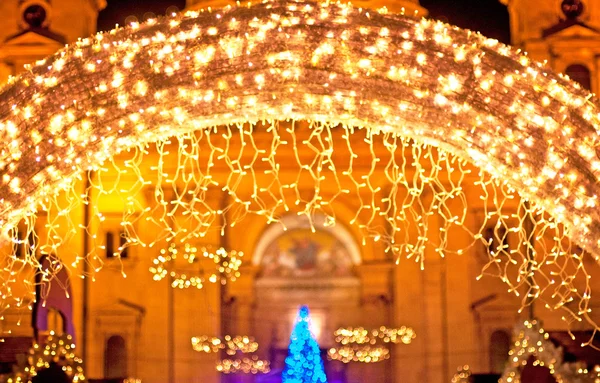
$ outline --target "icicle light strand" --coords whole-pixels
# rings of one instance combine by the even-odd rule
[[[106,219],[97,201],[117,195],[123,203],[122,233],[115,259],[133,245],[148,246],[205,235],[211,227],[233,226],[249,213],[263,215],[270,224],[289,211],[309,217],[321,213],[334,225],[336,207],[356,203],[354,220],[367,239],[383,240],[396,256],[412,258],[423,265],[426,246],[439,254],[462,253],[481,243],[487,248],[490,261],[483,273],[498,275],[526,305],[539,298],[550,308],[566,308],[568,322],[590,319],[588,275],[583,264],[582,250],[568,242],[568,237],[597,258],[600,254],[600,219],[597,202],[600,161],[598,157],[600,116],[589,94],[574,83],[495,40],[434,21],[383,14],[342,4],[284,0],[150,21],[81,40],[15,78],[0,91],[0,220],[7,249],[0,274],[0,312],[11,307],[31,307],[31,294],[12,293],[22,284],[32,292],[31,274],[44,273],[43,281],[52,277],[54,270],[40,270],[37,252],[60,254],[81,227],[68,216],[84,202],[92,204],[93,221],[86,229],[95,241],[91,254],[78,254],[70,266],[76,269],[86,261],[91,276],[103,266],[98,231]],[[470,243],[455,249],[448,238],[456,229],[470,235]],[[481,222],[468,224],[467,209],[481,209]],[[158,237],[144,238],[145,224],[160,229]],[[226,204],[211,199],[216,191],[224,193]],[[82,195],[80,184],[88,177],[91,185]],[[13,249],[24,247],[21,257]]]

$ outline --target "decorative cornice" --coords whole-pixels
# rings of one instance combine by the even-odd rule
[[[543,30],[542,35],[543,39],[559,33],[569,28],[574,27],[579,27],[584,28],[596,34],[600,34],[599,30],[579,20],[567,19],[569,20],[563,20],[549,28]]]
[[[21,31],[16,34],[7,37],[4,42],[9,43],[20,38],[21,37],[30,34],[38,35],[44,38],[44,39],[51,40],[58,43],[62,48],[67,42],[66,38],[62,35],[54,32],[46,28],[30,28],[25,30]]]

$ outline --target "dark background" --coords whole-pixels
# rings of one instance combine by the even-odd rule
[[[510,43],[509,24],[509,19],[506,7],[497,0],[420,0],[421,5],[429,10],[431,17],[468,29],[481,32],[485,36],[497,39],[505,43]],[[185,0],[108,0],[108,7],[100,13],[98,21],[99,30],[104,31],[112,29],[116,24],[125,25],[125,20],[130,16],[134,16],[141,21],[147,18],[149,12],[155,15],[164,15],[167,10],[172,11],[176,7],[180,10],[185,9]]]

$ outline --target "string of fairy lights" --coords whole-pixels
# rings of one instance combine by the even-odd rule
[[[379,340],[385,343],[390,343],[399,344],[397,343],[410,344],[416,335],[413,329],[409,327],[403,326],[399,328],[389,328],[386,326],[381,326],[378,328],[369,330],[362,327],[349,327],[337,329],[334,333],[335,341],[343,345],[352,343],[361,344],[374,344]]]
[[[382,326],[371,330],[361,327],[347,327],[337,329],[334,333],[334,338],[338,346],[329,348],[327,355],[329,359],[340,361],[344,363],[354,362],[371,363],[379,362],[390,358],[390,349],[386,346],[377,343],[392,344],[403,344],[408,345],[416,338],[416,334],[412,328],[404,326],[397,328],[390,328],[386,326]]]
[[[343,346],[329,349],[327,354],[329,359],[340,361],[344,363],[354,362],[371,363],[379,362],[390,358],[390,352],[389,348],[381,346],[374,346],[364,345],[362,346]]]
[[[246,336],[237,336],[225,335],[222,341],[220,337],[207,337],[209,336],[192,337],[191,342],[192,342],[192,346],[195,351],[208,353],[211,352],[217,352],[220,350],[224,350],[229,355],[234,355],[239,351],[243,353],[252,353],[257,351],[258,347],[258,343],[252,337]]]
[[[216,353],[224,350],[228,358],[219,359],[216,363],[215,367],[217,371],[226,374],[242,373],[249,374],[264,374],[270,372],[270,361],[259,359],[255,353],[258,349],[258,344],[253,337],[245,336],[236,336],[226,335],[222,338],[203,335],[198,337],[191,337],[192,348],[197,352],[210,353]],[[234,358],[238,353],[244,354],[242,357]],[[245,354],[253,354],[247,356]]]
[[[379,328],[368,330],[362,327],[339,328],[334,333],[334,338],[338,346],[328,349],[327,353],[328,359],[348,363],[352,362],[373,363],[383,361],[390,358],[390,349],[377,343],[410,344],[416,335],[412,328],[404,326],[397,328],[389,328],[381,325]],[[203,335],[191,338],[192,347],[195,351],[203,353],[217,353],[224,351],[228,357],[218,360],[216,364],[217,371],[227,374],[238,373],[268,373],[270,369],[270,361],[259,359],[256,353],[259,346],[254,338],[246,335],[239,335],[235,336],[227,335],[220,337]],[[239,353],[244,356],[235,358]]]
[[[189,264],[194,264],[197,260],[197,254],[200,253],[204,258],[211,259],[214,263],[216,267],[216,271],[210,274],[207,279],[205,275],[178,272],[173,270],[169,270],[168,264],[176,261],[179,250],[175,243],[171,243],[167,249],[161,249],[159,256],[152,260],[153,266],[149,269],[152,274],[155,281],[159,281],[170,275],[171,279],[171,287],[182,289],[192,287],[201,289],[206,281],[213,283],[218,283],[225,285],[228,280],[234,282],[240,275],[239,268],[242,262],[241,259],[243,253],[232,250],[228,251],[222,247],[214,251],[206,247],[198,248],[185,242],[182,253],[183,259]]]
[[[4,242],[25,246],[21,257],[6,249],[0,276],[0,310],[30,306],[33,288],[31,274],[44,273],[43,280],[52,279],[53,271],[40,269],[35,253],[56,253],[75,274],[86,264],[89,278],[102,268],[102,239],[98,234],[105,223],[104,206],[119,207],[123,214],[118,226],[124,233],[115,258],[132,246],[169,250],[172,242],[193,242],[215,231],[235,230],[250,213],[274,224],[288,211],[311,218],[317,213],[327,216],[327,224],[336,224],[336,209],[351,209],[355,216],[350,219],[366,240],[382,241],[398,260],[409,257],[425,267],[425,254],[462,254],[486,246],[489,261],[482,274],[496,275],[527,305],[535,298],[551,309],[564,309],[567,323],[591,320],[590,289],[582,247],[597,258],[600,254],[600,218],[597,213],[600,113],[587,92],[521,53],[488,38],[431,20],[417,20],[335,3],[280,0],[156,19],[81,40],[34,66],[0,90],[0,221]],[[89,253],[74,252],[70,242],[83,227],[94,241]],[[83,204],[90,204],[92,220],[84,226],[76,219]],[[177,287],[198,287],[201,281],[176,275]],[[507,233],[508,243],[495,244],[485,230]],[[165,275],[165,266],[153,265],[156,277]],[[478,223],[470,218],[476,210]]]
[[[265,360],[261,360],[256,356],[249,357],[251,358],[246,357],[239,359],[224,359],[219,361],[216,366],[217,371],[226,374],[238,373],[240,372],[248,374],[268,373],[270,370],[270,362]]]

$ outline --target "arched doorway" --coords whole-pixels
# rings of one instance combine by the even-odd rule
[[[104,357],[104,375],[106,379],[113,379],[126,378],[128,374],[127,371],[127,352],[125,339],[121,336],[117,335],[112,335],[106,342]]]
[[[73,303],[71,297],[71,285],[69,275],[66,268],[57,256],[45,254],[39,260],[43,270],[49,270],[57,275],[51,280],[44,280],[41,274],[36,275],[36,299],[33,305],[32,316],[32,326],[34,330],[35,336],[38,340],[43,342],[46,336],[52,331],[57,334],[68,334],[72,336],[75,344],[75,332],[73,318]]]
[[[493,332],[490,338],[490,347],[489,351],[490,355],[490,371],[497,374],[501,374],[504,371],[506,362],[507,362],[509,355],[511,338],[509,333],[504,330],[498,330]]]

